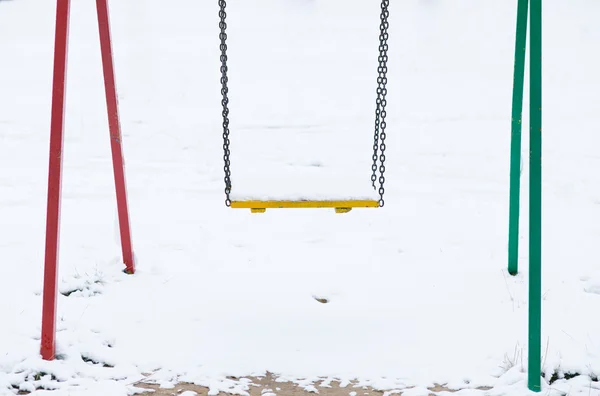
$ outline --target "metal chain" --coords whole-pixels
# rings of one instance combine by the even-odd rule
[[[375,183],[377,179],[377,160],[379,160],[379,187],[378,192],[380,196],[379,203],[380,208],[384,206],[384,195],[385,191],[384,187],[385,179],[384,175],[385,171],[385,154],[386,146],[385,142],[386,136],[386,108],[387,102],[386,98],[387,92],[387,65],[388,57],[387,53],[388,47],[387,41],[389,36],[388,31],[389,25],[388,21],[389,13],[388,8],[389,4],[389,0],[382,0],[381,5],[380,23],[379,48],[378,67],[376,111],[375,127],[373,151],[373,162],[372,169],[373,173],[371,177],[374,189],[376,188]]]
[[[220,46],[221,54],[220,58],[221,62],[221,89],[222,99],[221,103],[223,108],[222,112],[223,120],[223,147],[224,153],[223,157],[224,161],[224,171],[225,175],[224,180],[225,182],[226,206],[231,206],[231,201],[230,197],[231,189],[230,152],[229,145],[230,145],[229,132],[229,111],[228,106],[229,102],[228,95],[228,79],[227,74],[228,70],[227,61],[227,46],[226,41],[227,37],[226,30],[227,26],[226,21],[226,0],[219,0],[220,11],[219,12],[220,20],[219,24],[220,30],[220,34],[219,36],[221,41]]]
[[[372,172],[371,179],[373,188],[376,189],[377,176],[378,162],[379,138],[380,120],[381,104],[381,100],[379,96],[379,87],[378,90],[378,96],[376,102],[376,109],[375,126],[374,139],[372,160],[373,160],[372,168]]]

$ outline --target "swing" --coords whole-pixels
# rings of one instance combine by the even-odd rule
[[[291,208],[334,208],[336,213],[346,213],[355,208],[376,208],[384,206],[384,189],[386,122],[387,67],[388,33],[389,0],[381,0],[379,47],[376,110],[371,179],[373,188],[379,192],[379,200],[359,200],[355,199],[337,200],[310,200],[306,199],[296,200],[232,200],[230,196],[232,189],[230,163],[229,115],[227,50],[226,17],[226,0],[219,0],[220,31],[221,69],[221,82],[223,129],[224,170],[225,192],[226,197],[225,202],[227,207],[236,208],[250,209],[252,213],[263,213],[268,209]],[[375,186],[378,180],[380,187]],[[376,174],[379,169],[379,178]]]

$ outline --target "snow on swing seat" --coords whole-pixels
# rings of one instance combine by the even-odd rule
[[[337,167],[330,168],[315,164],[277,166],[275,173],[272,167],[263,167],[255,164],[235,170],[235,177],[232,181],[232,190],[230,195],[232,208],[250,209],[254,213],[261,213],[269,209],[300,208],[332,208],[338,213],[347,213],[353,208],[379,208],[379,196],[370,183],[369,175],[362,170],[358,172],[353,169],[341,169]]]

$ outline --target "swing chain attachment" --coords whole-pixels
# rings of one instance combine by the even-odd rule
[[[231,201],[230,197],[231,189],[230,153],[229,124],[229,110],[228,106],[229,102],[228,95],[228,78],[227,74],[228,70],[227,61],[227,46],[226,42],[227,38],[226,30],[227,26],[226,21],[226,0],[219,0],[220,11],[219,12],[220,20],[219,24],[220,30],[220,44],[221,56],[220,54],[221,65],[220,69],[221,73],[221,89],[222,99],[221,103],[223,108],[222,112],[223,120],[223,147],[224,153],[223,157],[224,161],[224,171],[225,175],[224,179],[225,183],[226,206],[231,207]]]
[[[385,154],[386,146],[385,142],[386,136],[386,108],[387,102],[386,98],[387,92],[387,65],[388,57],[387,53],[388,47],[388,31],[389,25],[388,21],[389,13],[388,8],[389,4],[389,0],[382,0],[381,5],[380,24],[379,47],[378,68],[376,109],[375,126],[374,136],[372,173],[371,177],[372,185],[376,189],[378,162],[379,158],[379,187],[378,191],[380,196],[379,203],[380,208],[384,206],[384,187],[385,179],[384,175],[385,169]]]

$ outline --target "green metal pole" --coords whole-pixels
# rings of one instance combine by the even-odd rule
[[[528,0],[518,0],[515,53],[514,73],[512,106],[511,139],[510,182],[509,223],[508,254],[508,272],[512,275],[517,275],[518,269],[520,193],[521,136],[524,81],[527,28]]]
[[[542,183],[541,179],[542,171],[542,0],[531,0],[530,27],[531,31],[530,48],[530,177],[529,260],[529,328],[528,387],[531,391],[540,392],[541,388],[541,306],[542,301],[541,290],[541,264],[542,246],[541,242],[542,222]]]

